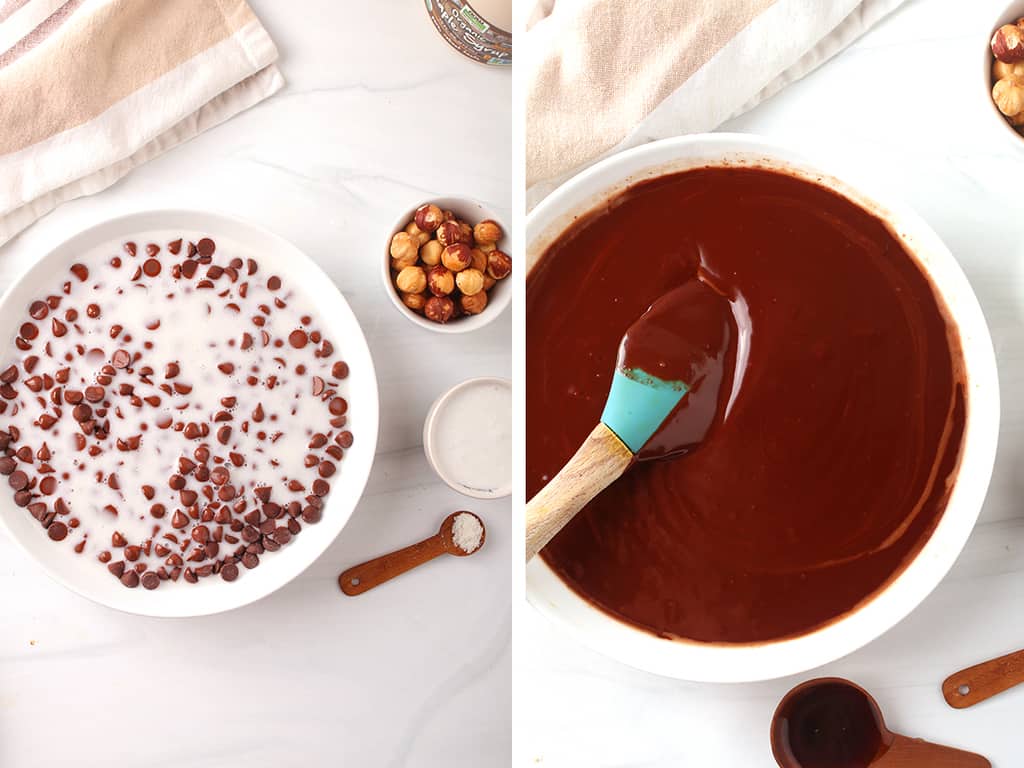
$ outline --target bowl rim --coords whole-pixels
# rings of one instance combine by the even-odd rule
[[[503,313],[511,302],[513,281],[512,275],[496,283],[488,295],[488,304],[480,314],[461,317],[452,322],[442,324],[430,321],[409,309],[401,300],[391,277],[390,262],[390,243],[395,234],[404,230],[420,206],[430,203],[453,212],[460,218],[468,222],[478,215],[478,221],[492,219],[501,226],[506,247],[500,249],[513,256],[513,273],[515,269],[514,234],[503,224],[500,216],[486,204],[473,198],[462,196],[438,196],[418,202],[395,219],[385,241],[381,273],[386,293],[392,305],[411,322],[421,328],[441,334],[457,334],[469,332],[485,327]],[[476,211],[473,217],[465,214],[468,210]]]
[[[991,40],[996,30],[1003,25],[1024,17],[1024,0],[1014,0],[1003,8],[991,27],[987,28],[982,59],[982,82],[984,87],[982,96],[987,104],[987,110],[1002,126],[1004,134],[1008,136],[1018,148],[1024,149],[1024,135],[1008,122],[994,102],[992,91],[995,83],[993,76],[993,67],[995,60],[991,47]]]
[[[374,462],[379,431],[379,385],[369,346],[358,320],[338,286],[315,261],[288,240],[263,227],[229,213],[209,209],[157,208],[136,210],[103,219],[68,236],[53,237],[40,256],[20,271],[0,297],[0,318],[12,311],[8,306],[50,259],[62,259],[70,249],[88,250],[113,239],[163,229],[209,231],[229,240],[262,242],[279,254],[274,258],[300,265],[308,274],[306,281],[289,276],[318,308],[327,302],[313,298],[315,292],[325,293],[332,306],[333,326],[343,322],[357,331],[346,338],[344,353],[360,383],[358,452],[350,450],[345,459],[353,458],[349,472],[348,509],[340,508],[341,496],[334,504],[339,514],[324,519],[311,529],[317,531],[316,544],[285,562],[279,561],[265,571],[274,574],[245,589],[232,589],[243,584],[236,581],[220,594],[229,596],[212,599],[209,587],[222,587],[219,581],[206,580],[190,587],[197,596],[187,607],[131,599],[143,594],[160,595],[139,590],[124,590],[123,600],[107,599],[103,593],[88,589],[61,574],[48,559],[37,555],[18,531],[12,516],[24,514],[7,495],[0,503],[0,528],[24,554],[57,583],[92,602],[128,614],[166,618],[186,618],[210,615],[234,610],[267,597],[298,577],[326,551],[350,520],[365,491]],[[332,505],[329,497],[325,509]]]
[[[999,388],[993,344],[979,303],[958,262],[931,228],[909,208],[876,191],[877,186],[858,180],[856,187],[823,170],[821,164],[780,143],[750,134],[715,133],[676,137],[653,142],[607,158],[567,181],[535,208],[526,222],[527,278],[546,248],[573,220],[640,180],[706,165],[774,167],[823,184],[885,220],[927,274],[959,332],[967,379],[968,414],[959,469],[942,517],[922,549],[895,579],[852,612],[807,634],[760,644],[704,644],[691,641],[664,639],[611,616],[571,590],[539,556],[526,565],[527,599],[535,608],[585,646],[635,668],[669,677],[702,682],[755,682],[800,673],[844,657],[883,634],[914,610],[944,578],[966,543],[982,507],[994,463],[999,425]]]
[[[458,391],[481,384],[495,384],[506,388],[514,394],[513,382],[509,379],[496,376],[478,376],[461,381],[439,395],[428,410],[423,429],[423,450],[429,465],[441,480],[452,489],[467,497],[486,500],[505,498],[511,495],[514,483],[511,477],[506,491],[500,493],[483,491],[462,485],[442,472],[439,464],[435,459],[433,445],[433,431],[436,425],[437,414]]]

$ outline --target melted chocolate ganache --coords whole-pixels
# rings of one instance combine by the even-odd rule
[[[728,298],[733,316],[728,354],[708,370],[640,455],[641,461],[582,511],[542,552],[546,562],[576,591],[612,615],[662,636],[708,642],[753,643],[807,633],[850,612],[888,584],[917,555],[940,520],[958,464],[967,412],[959,340],[926,275],[884,222],[845,198],[819,185],[779,172],[754,168],[703,168],[640,183],[572,225],[544,255],[527,282],[527,497],[534,495],[572,455],[600,418],[622,333],[663,294],[698,277]]]

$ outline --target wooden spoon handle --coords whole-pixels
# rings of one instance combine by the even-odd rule
[[[528,561],[554,537],[577,512],[615,480],[630,466],[634,457],[629,448],[603,423],[599,423],[579,449],[554,478],[526,504],[526,560]]]
[[[339,586],[344,593],[352,596],[361,594],[385,582],[433,559],[446,552],[442,538],[439,534],[424,541],[368,561],[344,571],[339,577]]]
[[[884,754],[871,763],[871,768],[991,768],[991,762],[981,755],[931,743],[918,739],[913,739],[896,734],[891,744]]]
[[[1017,685],[1024,683],[1024,650],[1020,650],[956,672],[945,680],[942,685],[942,692],[948,704],[952,707],[960,709],[972,706]]]

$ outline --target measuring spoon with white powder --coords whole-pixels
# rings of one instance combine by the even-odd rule
[[[432,405],[425,422],[423,437],[425,454],[431,466],[444,482],[460,493],[477,499],[493,499],[510,495],[512,488],[512,425],[513,407],[511,382],[506,379],[490,377],[468,379],[447,391]]]
[[[461,557],[473,554],[483,546],[485,539],[485,530],[482,521],[475,514],[465,511],[460,511],[451,514],[444,519],[437,534],[423,541],[392,553],[384,555],[344,571],[339,577],[339,586],[345,594],[352,596],[361,594],[443,554],[448,554]]]

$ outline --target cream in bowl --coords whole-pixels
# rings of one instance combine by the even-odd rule
[[[600,416],[621,333],[669,287],[699,278],[729,299],[734,319],[734,343],[720,381],[698,380],[663,428],[639,454],[637,464],[577,516],[527,569],[532,601],[602,650],[637,666],[695,680],[751,680],[796,672],[837,657],[866,641],[911,609],[951,564],[977,514],[985,488],[964,467],[980,461],[987,479],[994,447],[996,411],[976,398],[977,386],[991,395],[995,383],[991,347],[975,301],[952,260],[919,221],[893,214],[782,150],[753,139],[718,136],[661,142],[606,161],[555,194],[531,217],[527,307],[527,497],[537,492],[569,457]],[[644,258],[622,261],[620,242]],[[674,237],[662,236],[670,220]]]
[[[435,401],[426,418],[423,437],[425,453],[432,468],[452,488],[467,496],[484,499],[499,498],[511,494],[513,462],[512,414],[513,410],[511,381],[499,378],[482,377],[468,380],[450,389]]]
[[[2,303],[4,328],[9,334],[0,369],[0,466],[9,499],[2,517],[12,533],[52,574],[72,588],[113,607],[155,615],[195,615],[242,605],[287,581],[329,544],[346,520],[368,474],[376,436],[376,393],[372,365],[356,324],[333,285],[300,254],[273,236],[221,217],[189,212],[157,212],[118,219],[78,235],[47,256],[12,288]]]

